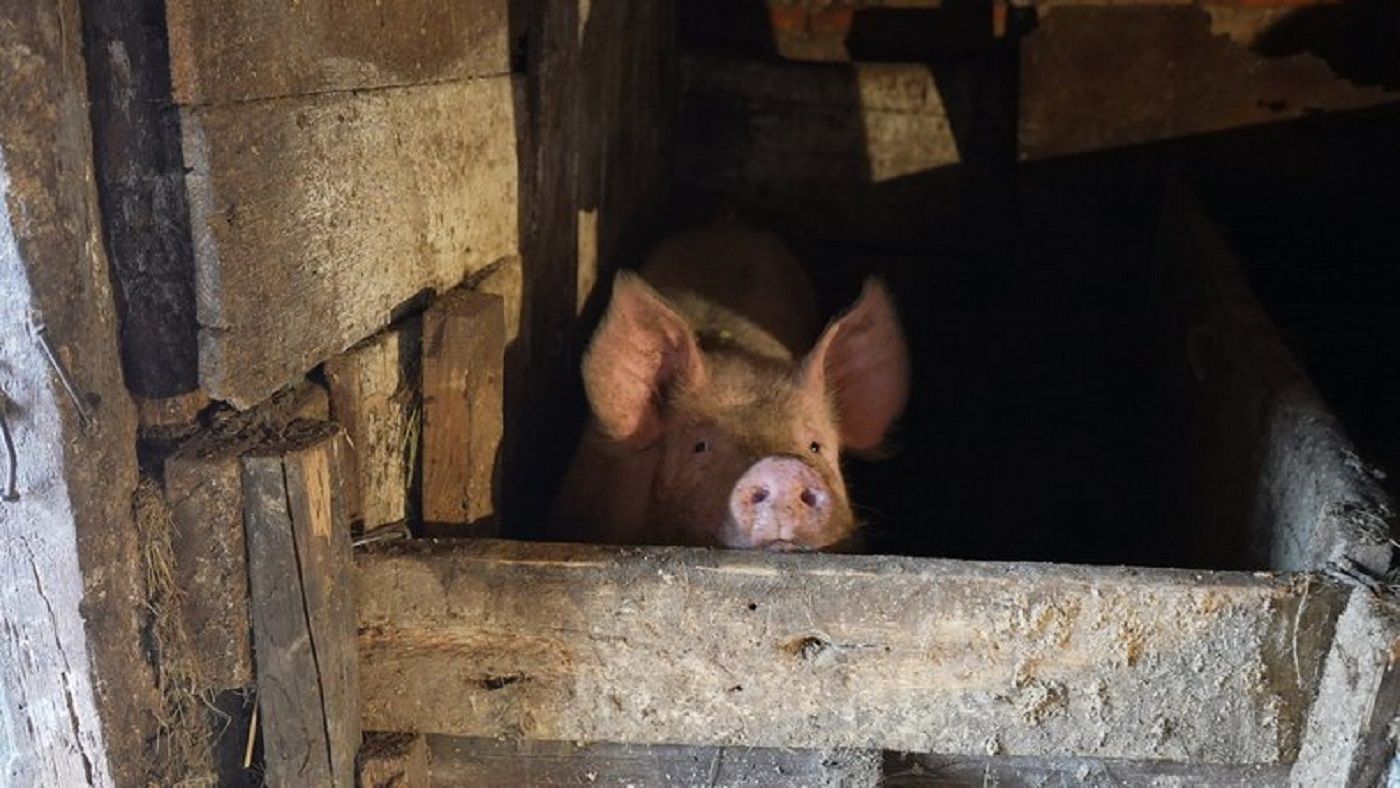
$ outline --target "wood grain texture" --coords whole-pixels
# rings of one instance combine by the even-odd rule
[[[1336,625],[1336,636],[1326,660],[1317,700],[1310,715],[1303,745],[1291,776],[1293,785],[1345,784],[1350,785],[1380,785],[1395,756],[1395,725],[1400,716],[1400,601],[1392,590],[1378,595],[1358,587],[1352,593]]]
[[[474,76],[506,74],[510,71],[508,0],[305,0],[293,3],[263,0],[231,0],[213,3],[200,0],[170,0],[165,7],[170,40],[170,69],[176,100],[182,104],[230,103],[253,99],[359,89],[432,83]]]
[[[520,786],[526,788],[573,785],[636,786],[710,786],[714,788],[759,788],[780,784],[813,788],[879,785],[880,754],[867,751],[657,745],[649,746],[596,743],[513,741],[427,736],[431,753],[430,784],[436,786]]]
[[[418,375],[421,322],[413,321],[388,329],[325,363],[324,370],[329,387],[334,418],[346,431],[352,449],[360,493],[356,510],[351,512],[351,520],[360,522],[366,530],[404,520],[409,514],[410,459],[416,452],[418,433],[414,421],[420,414]]]
[[[361,554],[356,568],[365,724],[369,727],[482,737],[742,746],[843,747],[966,754],[1049,755],[1272,765],[1292,761],[1337,599],[1334,592],[1296,576],[960,562],[879,556],[783,556],[661,548],[633,549],[475,541],[463,544],[438,542]]]
[[[423,316],[422,373],[423,418],[422,437],[422,514],[426,523],[469,527],[478,535],[489,535],[498,527],[496,509],[498,485],[497,470],[504,424],[503,405],[505,327],[502,297],[469,290],[456,290],[432,305]]]
[[[347,493],[347,450],[342,432],[335,425],[300,422],[277,445],[261,446],[244,456],[242,463],[259,707],[267,778],[273,784],[354,785],[354,758],[360,744],[357,669],[354,647],[354,615],[350,584],[350,542]]]
[[[452,288],[472,272],[516,251],[518,226],[515,99],[511,76],[417,87],[305,97],[183,110],[183,130],[196,258],[201,381],[210,396],[247,408],[321,362],[388,324],[396,311],[427,290]]]
[[[426,737],[414,734],[390,733],[367,733],[358,758],[358,785],[362,788],[426,788],[429,784],[429,750]],[[491,785],[478,781],[456,783],[460,785]],[[502,784],[515,784],[518,773]]]

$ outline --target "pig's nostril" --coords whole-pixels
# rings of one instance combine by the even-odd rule
[[[800,496],[801,502],[808,507],[814,508],[818,505],[819,499],[817,494],[809,488],[804,488]]]
[[[759,504],[767,500],[770,494],[769,490],[766,488],[758,488],[752,493],[751,498],[752,503]]]

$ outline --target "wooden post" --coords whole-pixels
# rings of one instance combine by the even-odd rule
[[[417,387],[420,329],[419,324],[392,327],[323,365],[329,386],[334,419],[344,427],[353,449],[355,470],[360,491],[359,504],[351,514],[351,520],[361,522],[365,531],[408,518],[408,492],[411,470],[410,457],[417,444],[414,421],[420,414]]]
[[[457,290],[446,295],[425,312],[423,330],[422,373],[423,411],[423,481],[422,504],[424,523],[466,527],[473,535],[491,535],[498,526],[495,503],[497,495],[496,469],[503,429],[504,316],[501,297],[468,290]]]
[[[242,472],[260,719],[268,783],[275,785],[354,785],[354,758],[360,741],[354,610],[350,586],[351,553],[348,520],[350,485],[346,484],[348,457],[343,433],[333,424],[294,423],[278,445],[257,447],[242,459]]]

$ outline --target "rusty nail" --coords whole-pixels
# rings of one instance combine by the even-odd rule
[[[74,383],[68,372],[59,360],[50,343],[46,333],[47,327],[41,323],[36,323],[33,328],[34,334],[45,356],[55,371],[62,385],[73,404],[78,415],[81,426],[85,429],[91,425],[92,419],[90,412],[80,396]]]
[[[8,398],[3,391],[0,391],[0,435],[3,439],[8,461],[8,473],[6,485],[0,499],[6,502],[14,502],[19,500],[17,485],[17,453],[7,420]]]

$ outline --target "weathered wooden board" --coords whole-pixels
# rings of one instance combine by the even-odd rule
[[[1326,662],[1319,690],[1291,781],[1295,785],[1343,784],[1352,785],[1380,785],[1395,756],[1395,726],[1400,717],[1400,602],[1392,590],[1377,595],[1366,589],[1355,590],[1336,624],[1336,636]]]
[[[297,2],[170,0],[166,6],[170,44],[170,70],[176,100],[182,104],[230,103],[252,99],[370,88],[421,84],[510,72],[508,0],[348,0],[304,0]]]
[[[683,186],[718,197],[782,232],[809,240],[886,249],[949,249],[971,240],[978,194],[991,176],[974,177],[972,166],[998,138],[998,124],[1009,127],[1010,121],[992,112],[1006,103],[996,95],[1004,89],[995,59],[973,60],[937,73],[921,62],[828,65],[736,60],[722,57],[692,56],[682,59],[685,91],[677,129],[677,178]]]
[[[409,514],[410,461],[416,450],[417,431],[415,421],[420,414],[418,375],[421,322],[410,321],[398,324],[325,363],[323,368],[329,386],[334,419],[345,428],[351,446],[359,486],[358,506],[350,513],[351,521],[360,521],[366,530],[404,520]]]
[[[211,396],[246,408],[334,354],[387,325],[397,310],[426,290],[451,288],[472,272],[516,251],[518,216],[514,81],[509,76],[357,93],[341,93],[184,110],[182,127],[196,256],[201,382]]]
[[[422,515],[425,523],[469,527],[478,535],[491,535],[497,527],[498,464],[504,425],[503,376],[505,333],[503,298],[462,288],[446,295],[431,306],[423,316],[422,359]]]
[[[36,3],[25,0],[0,0],[0,187],[0,397],[19,461],[15,469],[19,500],[0,501],[0,530],[6,537],[0,565],[0,780],[9,785],[145,785],[161,706],[142,636],[147,608],[137,528],[133,528],[132,495],[137,486],[136,421],[119,359],[118,319],[94,186],[94,159],[81,31],[83,15],[76,0]],[[40,314],[56,349],[94,416],[85,430],[29,327]],[[9,458],[0,450],[0,493],[8,493]]]
[[[1268,314],[1252,294],[1236,256],[1187,189],[1177,185],[1163,205],[1157,246],[1157,293],[1165,299],[1158,305],[1167,376],[1173,388],[1171,400],[1180,411],[1171,422],[1188,426],[1176,436],[1185,472],[1180,516],[1201,524],[1201,554],[1235,562],[1293,571],[1321,570],[1331,563],[1355,564],[1378,576],[1389,570],[1392,552],[1389,531],[1391,505],[1375,476],[1360,462],[1344,428],[1290,352]]]
[[[437,786],[519,786],[523,788],[570,785],[707,786],[718,788],[755,788],[779,785],[799,785],[808,788],[871,786],[879,785],[880,757],[876,752],[849,750],[814,750],[658,745],[648,746],[595,743],[516,741],[427,736],[431,755],[430,784]]]
[[[1024,158],[1057,156],[1297,118],[1314,112],[1345,110],[1394,101],[1400,93],[1348,81],[1342,63],[1330,63],[1306,51],[1279,51],[1266,40],[1243,45],[1225,36],[1241,23],[1238,18],[1215,18],[1197,4],[1170,7],[1065,7],[1045,15],[1021,46],[1020,109],[1020,155]],[[1245,10],[1258,15],[1269,12],[1262,7]]]
[[[260,720],[267,777],[272,784],[354,785],[355,754],[360,746],[360,725],[354,710],[359,704],[350,577],[349,489],[342,481],[349,476],[347,446],[338,425],[297,422],[276,445],[259,446],[241,460]]]
[[[1199,763],[1276,764],[1293,759],[1309,692],[1327,645],[1336,593],[1296,576],[978,563],[872,556],[784,556],[662,548],[634,549],[482,541],[463,544],[433,542],[359,555],[356,570],[365,726],[485,737],[733,746],[845,747],[956,754],[1059,755],[1138,759],[1188,759]]]
[[[198,387],[197,329],[194,292],[194,267],[180,143],[179,115],[171,100],[161,0],[115,0],[84,3],[83,28],[91,93],[94,152],[103,224],[117,298],[124,377],[128,388],[143,400],[142,425],[152,424],[151,414],[180,416],[179,405],[189,400]]]
[[[1248,765],[1187,763],[1155,760],[1133,761],[1071,757],[963,756],[952,757],[935,755],[887,754],[884,762],[882,778],[878,784],[884,788],[961,788],[965,786],[997,786],[1001,788],[1043,788],[1047,786],[1135,786],[1150,785],[1156,788],[1187,788],[1201,786],[1216,788],[1251,788],[1288,785],[1289,769],[1287,764]]]
[[[218,688],[241,688],[253,685],[247,554],[243,517],[243,486],[236,447],[219,446],[202,451],[193,446],[165,460],[163,484],[172,519],[171,545],[174,558],[173,572],[176,586],[180,589],[179,606],[208,686]]]

